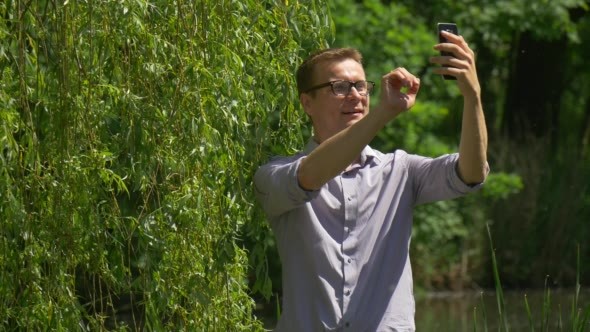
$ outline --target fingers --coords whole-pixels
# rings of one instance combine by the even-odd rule
[[[475,53],[469,46],[462,36],[458,36],[447,32],[441,32],[448,41],[445,43],[440,43],[434,46],[434,49],[443,52],[448,52],[453,56],[445,55],[431,57],[430,62],[436,64],[442,65],[442,67],[438,67],[433,70],[433,73],[437,74],[455,76],[458,80],[458,86],[464,96],[474,96],[479,95],[480,91],[479,81],[477,75],[475,60]]]
[[[436,64],[453,67],[460,69],[465,69],[465,70],[469,69],[472,65],[473,64],[472,60],[468,58],[469,59],[462,60],[452,56],[436,56],[430,58],[430,62]]]
[[[474,54],[473,50],[470,49],[468,44],[463,37],[463,36],[453,34],[446,31],[441,31],[441,34],[446,38],[448,42],[436,45],[456,45],[463,51],[467,54],[475,55]]]
[[[409,110],[414,105],[420,85],[420,80],[403,67],[399,67],[383,76],[382,79],[382,85],[383,89],[380,98],[380,106],[377,108],[384,110],[388,116],[396,116],[402,112]]]
[[[403,88],[408,88],[407,93],[417,93],[420,85],[420,80],[406,69],[402,67],[399,67],[387,74],[383,77],[384,85],[392,88],[397,91],[399,91]]]
[[[434,47],[435,50],[443,52],[447,52],[453,55],[455,58],[471,62],[474,58],[474,54],[472,50],[466,46],[467,50],[464,49],[459,45],[448,43],[442,43],[440,44],[436,44]]]
[[[456,58],[452,56],[437,56],[429,58],[431,63],[442,65],[441,67],[437,67],[433,69],[433,73],[438,74],[455,76],[456,77],[465,76],[475,71],[475,67],[474,63],[472,59],[468,58],[464,60]]]
[[[463,37],[450,33],[446,31],[440,31],[448,41],[444,43],[435,44],[434,49],[442,52],[449,52],[455,57],[469,62],[473,62],[475,55],[474,51],[470,48],[468,44]]]
[[[444,67],[436,68],[433,72],[437,74],[449,75],[457,77],[465,75],[475,70],[475,54],[468,45],[462,36],[455,35],[442,30],[442,33],[447,40],[447,42],[434,45],[435,50],[448,53],[452,55],[435,56],[430,58],[431,63],[442,65]]]

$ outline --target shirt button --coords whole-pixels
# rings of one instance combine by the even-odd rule
[[[349,195],[348,200],[349,201],[353,200],[352,199]]]
[[[345,295],[349,296],[351,293],[350,289],[348,289],[345,291]]]
[[[351,258],[348,258],[347,262],[350,263],[352,262]]]
[[[350,327],[350,322],[346,322],[345,325],[346,328]]]

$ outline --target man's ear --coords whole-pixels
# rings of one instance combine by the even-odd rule
[[[303,93],[299,96],[300,102],[304,110],[307,115],[311,116],[310,112],[311,108],[312,95],[311,97],[308,93]]]

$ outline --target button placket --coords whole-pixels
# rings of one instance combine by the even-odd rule
[[[356,245],[356,238],[353,234],[358,214],[358,204],[356,182],[354,172],[350,172],[341,177],[344,202],[344,216],[345,218],[343,227],[344,233],[343,242],[341,248],[343,271],[343,292],[344,296],[343,301],[343,311],[346,312],[348,307],[351,295],[356,284],[357,273],[354,262],[351,256],[354,252]]]

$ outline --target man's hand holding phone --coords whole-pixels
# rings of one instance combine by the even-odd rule
[[[472,96],[478,98],[480,94],[480,86],[478,81],[475,63],[475,54],[469,47],[466,41],[459,35],[455,24],[443,23],[439,23],[438,27],[439,39],[439,43],[434,46],[434,49],[441,52],[441,55],[430,58],[430,63],[442,65],[433,70],[434,73],[444,75],[445,79],[454,79],[458,80],[458,86],[464,96],[468,97]]]
[[[438,23],[437,26],[438,35],[438,39],[439,43],[447,43],[449,42],[446,36],[443,32],[447,32],[455,35],[459,35],[458,28],[455,23]],[[451,52],[444,51],[440,51],[440,56],[454,56]],[[456,80],[455,76],[447,75],[443,75],[445,80]],[[449,66],[443,63],[443,67],[447,67]]]

